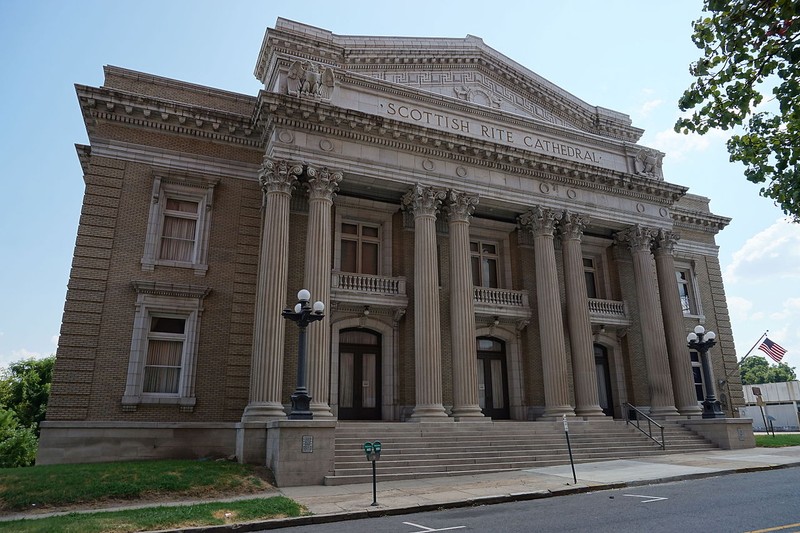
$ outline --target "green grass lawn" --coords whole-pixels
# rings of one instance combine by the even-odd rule
[[[756,446],[761,447],[777,447],[796,446],[800,446],[800,434],[784,434],[776,433],[774,436],[770,434],[764,435],[755,435],[756,442]]]
[[[176,461],[171,460],[84,464],[51,465],[22,468],[0,469],[0,514],[39,511],[58,511],[135,503],[153,504],[152,507],[113,512],[75,513],[49,518],[37,518],[34,514],[22,521],[0,522],[0,531],[136,531],[206,525],[214,525],[285,516],[300,516],[304,511],[296,502],[281,496],[268,497],[272,486],[265,478],[267,473],[262,469],[227,461]],[[252,495],[252,499],[230,502],[216,502],[175,507],[158,505],[163,502],[190,499],[210,499]]]

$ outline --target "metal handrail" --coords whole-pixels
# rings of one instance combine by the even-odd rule
[[[651,418],[641,410],[631,404],[626,402],[624,405],[626,424],[630,424],[637,428],[641,432],[660,446],[662,450],[665,450],[664,427]],[[660,431],[661,440],[659,441],[657,438],[653,437],[652,425],[654,425],[661,430]],[[640,417],[641,417],[647,420],[647,430],[643,429],[640,424]],[[630,420],[630,410],[634,410],[637,414],[635,422]]]

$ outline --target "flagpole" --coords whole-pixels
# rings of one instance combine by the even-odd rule
[[[759,344],[767,335],[769,330],[766,330],[764,334],[758,339],[743,358],[738,362],[738,366],[740,366],[744,361]]]
[[[722,380],[720,380],[720,385],[727,383],[729,383],[728,380],[735,370],[739,370],[740,366],[745,360],[759,344],[767,335],[769,330],[766,330],[760,337],[747,353],[741,360],[737,362],[737,368],[729,372],[726,372],[725,378]]]

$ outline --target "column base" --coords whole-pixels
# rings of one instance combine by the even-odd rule
[[[575,417],[575,411],[573,407],[569,405],[565,405],[563,406],[546,406],[544,411],[539,419],[542,420],[550,420],[561,419],[565,415],[568,417]]]
[[[701,415],[703,411],[701,407],[697,405],[678,407],[679,413],[684,416],[691,417],[697,417]]]
[[[409,419],[411,421],[420,421],[434,419],[432,420],[439,421],[452,420],[447,414],[442,404],[431,404],[427,405],[416,405],[412,414]]]
[[[601,410],[603,409],[599,406],[576,407],[575,411],[575,415],[581,417],[587,418],[602,417],[606,417],[606,414]]]
[[[336,418],[333,413],[330,407],[327,403],[319,402],[313,402],[312,400],[310,407],[313,414],[313,420],[335,420]]]
[[[452,416],[456,421],[463,420],[473,420],[475,421],[484,419],[489,420],[489,418],[485,417],[479,405],[474,405],[472,406],[454,407],[452,410]]]
[[[241,423],[264,423],[271,420],[281,419],[285,419],[287,415],[283,405],[276,402],[251,402],[246,407],[243,413]]]
[[[651,407],[649,414],[650,417],[656,419],[664,419],[672,417],[680,417],[681,415],[674,406],[666,406],[662,407]]]

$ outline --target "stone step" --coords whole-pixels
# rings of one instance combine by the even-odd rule
[[[325,479],[325,485],[370,482],[372,478],[372,464],[363,456],[363,442],[381,440],[383,447],[382,456],[377,465],[378,481],[475,474],[566,464],[570,463],[562,422],[492,422],[478,423],[340,423],[336,427],[334,473]],[[580,420],[570,423],[570,442],[575,463],[581,463],[671,453],[682,453],[716,447],[701,437],[675,424],[669,424],[664,427],[665,450],[633,426],[622,421],[602,420],[586,422]],[[660,438],[660,429],[653,436]]]

